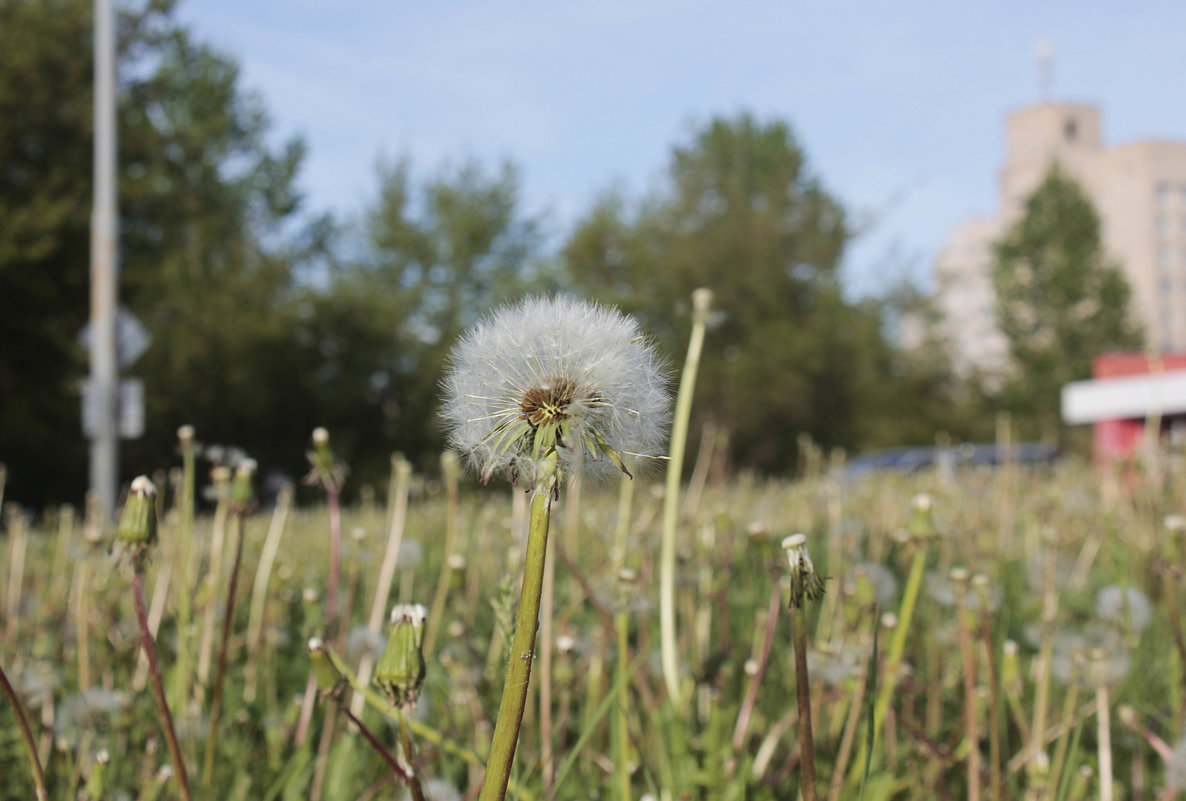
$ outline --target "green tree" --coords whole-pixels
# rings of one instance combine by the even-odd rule
[[[85,478],[86,452],[81,438],[77,385],[83,374],[82,355],[75,338],[87,315],[90,194],[91,82],[89,4],[81,0],[53,2],[0,0],[0,221],[0,398],[0,459],[10,466],[8,496],[38,502],[50,488],[79,487]]]
[[[266,460],[288,453],[287,463],[300,470],[302,441],[314,424],[300,388],[302,365],[289,347],[299,290],[294,269],[319,254],[328,223],[299,217],[294,181],[304,149],[296,139],[274,149],[266,141],[270,126],[260,101],[240,88],[235,63],[196,41],[173,18],[171,1],[154,0],[120,13],[118,99],[122,302],[142,319],[154,337],[153,346],[130,372],[146,380],[148,430],[143,440],[123,443],[125,474],[171,463],[177,425],[194,422],[202,438],[236,441]],[[88,314],[92,141],[92,3],[88,0],[0,0],[0,217],[6,221],[0,233],[0,336],[0,458],[10,463],[11,495],[34,504],[53,499],[80,500],[85,481],[86,449],[80,426],[78,384],[86,371],[85,355],[75,339]],[[267,437],[267,427],[281,420],[296,439],[284,442]]]
[[[1131,290],[1119,267],[1107,258],[1101,240],[1099,217],[1082,188],[1055,165],[1026,203],[1025,213],[995,246],[993,276],[997,299],[998,324],[1008,341],[1013,371],[1002,392],[1006,404],[1037,428],[1030,432],[1048,434],[1058,429],[1061,388],[1067,383],[1091,377],[1093,359],[1105,350],[1139,348],[1143,336],[1129,315]]]
[[[437,416],[440,375],[447,355],[460,333],[494,305],[522,296],[526,291],[545,293],[556,286],[539,257],[540,240],[538,223],[520,211],[518,172],[509,162],[492,171],[475,162],[443,168],[421,182],[414,181],[410,160],[380,165],[378,199],[365,217],[366,253],[352,268],[343,272],[332,290],[335,296],[351,296],[378,328],[378,341],[386,344],[374,352],[371,385],[381,398],[382,428],[402,451],[434,461],[443,443]]]
[[[826,445],[858,446],[863,439],[861,417],[891,367],[877,304],[850,303],[842,294],[838,266],[849,235],[842,207],[809,171],[802,152],[785,122],[762,122],[745,113],[733,119],[715,119],[674,150],[664,187],[633,210],[617,195],[603,197],[577,227],[563,252],[567,273],[575,287],[595,298],[614,302],[639,315],[675,360],[686,346],[689,293],[699,285],[714,289],[716,314],[706,341],[697,395],[698,415],[730,430],[737,462],[765,469],[783,469],[794,462],[796,434],[805,432]]]

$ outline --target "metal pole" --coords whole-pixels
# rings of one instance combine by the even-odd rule
[[[112,0],[95,0],[94,192],[91,232],[91,290],[90,389],[94,406],[96,427],[92,435],[90,455],[90,485],[96,496],[103,520],[114,519],[118,488],[118,437],[117,424],[119,381],[116,344],[118,261],[117,256],[118,227],[116,181],[115,58],[115,33]]]

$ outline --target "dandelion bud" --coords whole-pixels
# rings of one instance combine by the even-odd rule
[[[817,574],[806,547],[807,537],[801,533],[795,533],[783,539],[782,547],[786,554],[789,565],[790,591],[787,605],[792,609],[801,607],[808,600],[819,600],[825,593],[825,578]]]
[[[346,681],[320,637],[313,637],[308,640],[308,652],[319,691],[327,695],[335,694],[346,685]]]
[[[138,553],[142,552],[156,542],[158,521],[157,523],[155,504],[156,488],[146,476],[140,476],[133,480],[124,508],[121,514],[118,529],[118,537],[128,548]]]
[[[1011,640],[1006,640],[1003,647],[1003,655],[1001,679],[1004,686],[1019,691],[1022,684],[1018,653],[1019,649],[1017,643]]]
[[[235,470],[231,493],[231,503],[242,509],[251,504],[254,499],[253,478],[257,465],[253,459],[247,459],[239,463]]]
[[[100,748],[96,754],[91,768],[91,772],[85,786],[85,790],[88,797],[97,799],[106,797],[105,772],[110,760],[109,751],[105,748]]]
[[[707,322],[708,316],[713,300],[713,292],[707,288],[698,288],[692,292],[693,318],[694,325],[703,325]]]
[[[915,538],[924,539],[932,537],[937,534],[933,514],[933,501],[931,496],[925,493],[921,493],[914,496],[911,501],[911,514],[909,524],[909,531]]]
[[[220,502],[229,497],[230,488],[232,475],[230,470],[226,465],[218,464],[211,469],[210,475],[213,486],[213,495]]]
[[[415,706],[426,672],[426,664],[422,652],[423,630],[428,611],[421,604],[400,604],[393,607],[390,618],[391,630],[386,647],[376,666],[374,682],[383,692],[392,704],[405,709]]]
[[[179,427],[177,431],[178,440],[183,450],[192,446],[194,441],[195,433],[194,426],[186,424]]]
[[[344,481],[346,470],[345,465],[338,464],[329,445],[329,432],[323,427],[317,427],[312,434],[313,450],[306,452],[306,456],[311,466],[311,470],[304,480],[309,484],[320,484],[328,489],[339,489]]]

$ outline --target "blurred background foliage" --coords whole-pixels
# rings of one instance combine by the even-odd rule
[[[272,130],[263,100],[242,88],[235,61],[194,39],[174,16],[171,0],[123,6],[119,21],[121,300],[150,330],[154,344],[126,373],[146,382],[147,432],[121,447],[125,476],[173,463],[176,427],[193,423],[202,441],[235,443],[270,469],[298,477],[305,467],[301,443],[315,425],[327,426],[360,484],[384,484],[390,451],[403,451],[422,469],[435,465],[442,442],[435,411],[441,366],[456,335],[492,306],[527,293],[574,292],[638,314],[676,368],[681,363],[690,322],[689,293],[698,286],[712,287],[717,300],[698,389],[697,416],[729,436],[729,465],[778,472],[792,467],[801,431],[823,445],[859,450],[891,445],[930,443],[939,430],[958,441],[990,435],[992,399],[975,383],[955,380],[942,343],[931,337],[906,352],[896,344],[892,323],[906,313],[927,320],[926,298],[908,284],[861,300],[846,296],[839,264],[855,232],[843,206],[815,173],[788,122],[743,113],[709,120],[674,145],[663,180],[642,199],[610,193],[593,200],[570,231],[555,232],[522,207],[516,166],[460,160],[425,173],[406,158],[376,164],[375,194],[360,219],[336,219],[308,207],[298,187],[304,145]],[[82,497],[87,447],[80,425],[79,384],[86,372],[86,354],[76,336],[88,316],[92,73],[91,0],[0,0],[0,426],[0,459],[11,465],[8,495],[33,506]]]

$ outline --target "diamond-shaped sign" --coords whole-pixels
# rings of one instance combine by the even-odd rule
[[[121,368],[129,366],[145,353],[153,341],[151,335],[139,320],[125,307],[121,306],[117,318],[117,357],[118,363]],[[84,347],[89,348],[91,335],[91,326],[88,322],[79,333],[79,340]]]

